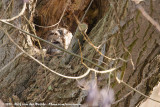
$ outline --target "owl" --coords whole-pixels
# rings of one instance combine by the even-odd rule
[[[60,28],[52,30],[51,30],[47,32],[46,37],[47,37],[47,41],[51,42],[55,45],[65,49],[68,49],[69,46],[73,36],[71,32],[64,28]],[[48,54],[52,54],[51,55],[60,53],[63,52],[50,45],[45,43],[44,47],[42,47],[46,49],[46,53]]]

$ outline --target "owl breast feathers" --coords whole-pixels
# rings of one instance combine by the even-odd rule
[[[47,40],[50,42],[51,42],[55,45],[56,45],[65,49],[68,49],[69,46],[73,36],[71,32],[64,28],[58,28],[60,29],[56,29],[48,31],[46,35],[47,36]],[[61,51],[52,46],[48,44],[45,44],[44,47],[47,51],[47,54],[50,54],[61,53]]]

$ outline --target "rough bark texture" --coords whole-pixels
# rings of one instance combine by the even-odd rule
[[[113,58],[120,57],[126,60],[132,59],[135,66],[134,70],[130,61],[126,63],[121,60],[117,60],[113,61],[105,59],[103,61],[108,65],[102,64],[101,65],[108,69],[117,66],[121,66],[121,68],[116,71],[118,76],[124,73],[123,81],[133,87],[139,86],[137,89],[148,96],[150,92],[157,83],[159,79],[160,55],[159,57],[160,49],[160,32],[149,22],[146,19],[136,8],[135,4],[128,0],[120,1],[112,5],[116,6],[117,14],[115,14],[115,10],[110,6],[108,1],[104,2],[103,0],[95,0],[84,21],[89,24],[89,37],[95,46],[98,46],[107,39],[105,51],[105,55]],[[60,77],[44,69],[38,64],[24,55],[23,55],[17,59],[9,66],[7,68],[0,72],[0,98],[5,102],[23,102],[27,103],[34,102],[39,102],[60,104],[65,103],[72,103],[76,104],[79,103],[83,104],[87,95],[86,91],[80,89],[77,84],[77,81]],[[34,13],[34,7],[36,2],[31,0],[29,5],[32,9],[27,9],[25,14],[30,22],[45,26],[55,24],[60,17],[66,4],[66,0],[38,0],[36,6]],[[80,59],[74,57],[69,64],[70,67],[61,65],[61,61],[63,61],[64,55],[60,56],[49,57],[45,58],[45,64],[52,69],[64,75],[77,76],[81,75],[86,72],[86,68],[81,64]],[[83,15],[85,10],[91,0],[71,0],[70,4],[66,11],[62,21],[59,26],[67,28],[73,33],[75,32],[77,25],[73,15],[74,13],[80,20]],[[1,30],[0,35],[0,68],[1,68],[14,58],[20,51],[9,41],[5,34]],[[116,107],[134,107],[142,101],[145,98],[139,94],[134,92],[119,102],[113,105]],[[159,1],[145,0],[141,4],[149,14],[159,23]],[[111,85],[115,92],[116,101],[120,99],[132,90],[122,84],[117,83],[113,75]],[[95,49],[86,42],[84,42],[82,49],[83,56],[93,61],[99,63],[94,59],[99,59],[100,55],[95,50]],[[14,29],[1,23],[2,27],[8,30],[14,40],[22,46],[26,48],[26,36],[18,31],[14,32]],[[19,11],[22,6],[22,0],[15,0],[12,4],[13,8],[10,8],[3,18],[8,18],[14,16],[19,13]],[[31,32],[30,28],[24,18],[21,17],[12,22],[16,25]],[[101,88],[106,86],[108,79],[108,74],[98,74],[98,86]],[[4,0],[0,2],[0,13],[2,14],[8,5],[10,0]],[[36,32],[39,37],[46,38],[43,34],[51,28],[47,29],[36,27]],[[89,67],[97,68],[87,62],[85,62]],[[85,78],[88,81],[92,75]],[[26,50],[31,49],[28,45]],[[130,52],[127,52],[124,48],[125,47]],[[122,27],[119,29],[118,23]]]

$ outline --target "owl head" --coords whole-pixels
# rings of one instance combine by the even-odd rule
[[[53,44],[65,49],[68,49],[70,43],[73,36],[71,32],[64,28],[59,28],[57,29],[56,29],[48,31],[46,37],[47,35],[47,39],[48,41],[53,43]],[[44,47],[47,49],[47,54],[50,54],[61,53],[61,51],[52,46],[48,44],[48,45]]]

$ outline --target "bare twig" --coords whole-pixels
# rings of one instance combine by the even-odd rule
[[[81,26],[78,26],[80,31],[84,38],[96,51],[101,55],[106,58],[110,60],[121,60],[125,62],[126,62],[128,61],[121,58],[118,58],[114,59],[116,58],[111,58],[107,56],[106,56],[98,50],[100,49],[94,45],[91,41],[86,33],[82,31],[82,30]],[[77,24],[80,25],[80,21],[78,21],[78,20],[75,16]]]
[[[89,5],[86,10],[81,20],[82,23],[88,11],[92,4],[94,0],[90,0],[92,1],[89,3]]]
[[[126,83],[122,81],[121,82],[121,83],[130,88],[134,91],[145,97],[154,101],[160,103],[160,101],[159,101],[155,99],[151,98],[148,96],[137,90]]]
[[[142,80],[140,84],[139,84],[134,88],[129,85],[122,80],[118,79],[118,77],[116,77],[116,81],[117,79],[118,83],[121,83],[128,87],[132,89],[132,91],[131,91],[124,96],[120,99],[114,102],[114,104],[116,104],[123,100],[127,97],[132,93],[135,91],[136,92],[143,96],[156,102],[160,103],[160,101],[154,99],[149,97],[149,96],[146,95],[137,90],[139,87],[143,85],[145,81],[146,81],[153,76],[156,72],[154,72],[149,75],[149,76]]]
[[[58,22],[56,24],[48,26],[44,26],[38,25],[34,23],[36,27],[37,26],[43,28],[49,28],[57,26],[58,27],[63,17],[66,10],[68,6],[69,2],[67,2],[67,3],[60,18]]]
[[[54,73],[55,74],[65,78],[72,79],[79,79],[84,77],[88,75],[90,71],[93,71],[99,73],[106,73],[111,72],[119,68],[114,68],[107,70],[102,71],[98,71],[94,69],[91,69],[91,68],[87,70],[87,72],[82,75],[77,77],[67,76],[61,74],[54,71],[45,65],[40,62],[40,61],[36,59],[32,56],[30,55],[26,52],[15,42],[14,41],[9,35],[8,32],[1,27],[0,27],[8,37],[13,44],[15,45],[25,54],[35,61],[48,70]]]
[[[14,0],[11,0],[9,4],[5,10],[5,13],[4,11],[0,17],[1,19],[8,10],[13,1]]]
[[[90,0],[92,1],[89,3],[89,5],[86,10],[83,16],[82,17],[81,21],[79,22],[83,22],[84,19],[88,11],[92,4],[94,0]],[[75,35],[78,31],[78,25],[74,34]]]
[[[36,33],[36,32],[33,26],[25,16],[24,17],[24,18],[28,23],[31,28],[31,29],[33,32],[35,36],[37,36]],[[37,40],[38,44],[40,48],[41,50],[42,48],[42,47],[39,40]]]
[[[50,69],[50,68],[43,64],[38,60],[34,58],[34,57],[30,55],[26,52],[15,42],[14,41],[10,36],[6,30],[5,30],[1,27],[0,27],[8,37],[13,44],[15,45],[25,54],[35,61],[48,70],[52,72],[53,72],[53,73],[65,78],[72,79],[79,79],[84,77],[89,74],[90,70],[89,70],[84,74],[82,76],[76,77],[66,76],[56,72]]]
[[[77,54],[71,52],[56,45],[55,45],[52,43],[39,37],[34,35],[35,34],[31,34],[26,31],[21,29],[18,27],[17,27],[14,25],[10,23],[0,20],[0,22],[4,23],[13,27],[14,28],[15,28],[20,31],[35,38],[40,40],[41,41],[42,41],[49,44],[50,45],[51,45],[56,48],[62,51],[67,53],[76,57],[81,58],[81,56],[80,56]],[[82,57],[84,59],[82,60],[84,60],[104,70],[105,70],[105,68],[101,66],[98,65],[92,61],[86,58]]]
[[[131,62],[131,64],[133,68],[134,71],[135,69],[135,64],[134,66],[132,55],[129,51],[125,45],[123,35],[121,31],[122,31],[121,23],[119,17],[118,19],[118,14],[114,4],[112,3],[113,1],[112,2],[109,0],[109,2],[111,5],[113,7],[116,20],[118,27],[119,28],[118,33],[119,33],[122,44],[124,50],[129,54],[131,58],[129,59]]]
[[[1,21],[3,21],[7,22],[12,21],[18,18],[24,14],[26,7],[26,3],[24,1],[23,7],[21,11],[18,15],[13,17],[9,19],[1,19]]]
[[[34,35],[38,36],[36,34],[36,32],[33,26],[28,19],[24,16],[25,19],[28,23],[31,28],[32,32],[33,30]],[[39,40],[35,40],[37,41],[40,48],[42,51],[42,47],[41,44]],[[44,53],[42,53],[42,63],[44,63]],[[45,70],[45,75],[46,73],[46,68]],[[46,77],[46,82],[47,80],[47,75]]]
[[[142,14],[150,23],[156,27],[159,32],[160,32],[160,24],[159,26],[158,22],[155,21],[145,10],[139,3],[138,1],[140,0],[131,0],[135,2],[136,5],[137,3],[137,7],[138,9]]]
[[[0,69],[0,73],[1,72],[7,67],[11,64],[19,57],[24,53],[22,52],[20,53],[14,58],[6,65],[2,68]]]
[[[81,62],[84,66],[88,68],[88,70],[93,71],[96,73],[94,74],[98,73],[102,73],[100,74],[107,73],[111,73],[113,71],[118,69],[120,67],[109,69],[110,70],[99,71],[95,69],[88,67],[83,61],[82,55],[81,46],[80,48],[81,56]],[[80,43],[78,40],[79,46],[80,46]]]
[[[136,89],[138,89],[140,86],[145,85],[143,84],[157,72],[152,72],[149,76],[143,79],[135,88]],[[126,98],[127,97],[134,92],[133,90],[131,91],[125,95],[120,99],[114,102],[114,104],[116,104],[120,102]],[[155,69],[155,71],[156,71],[156,70]]]

